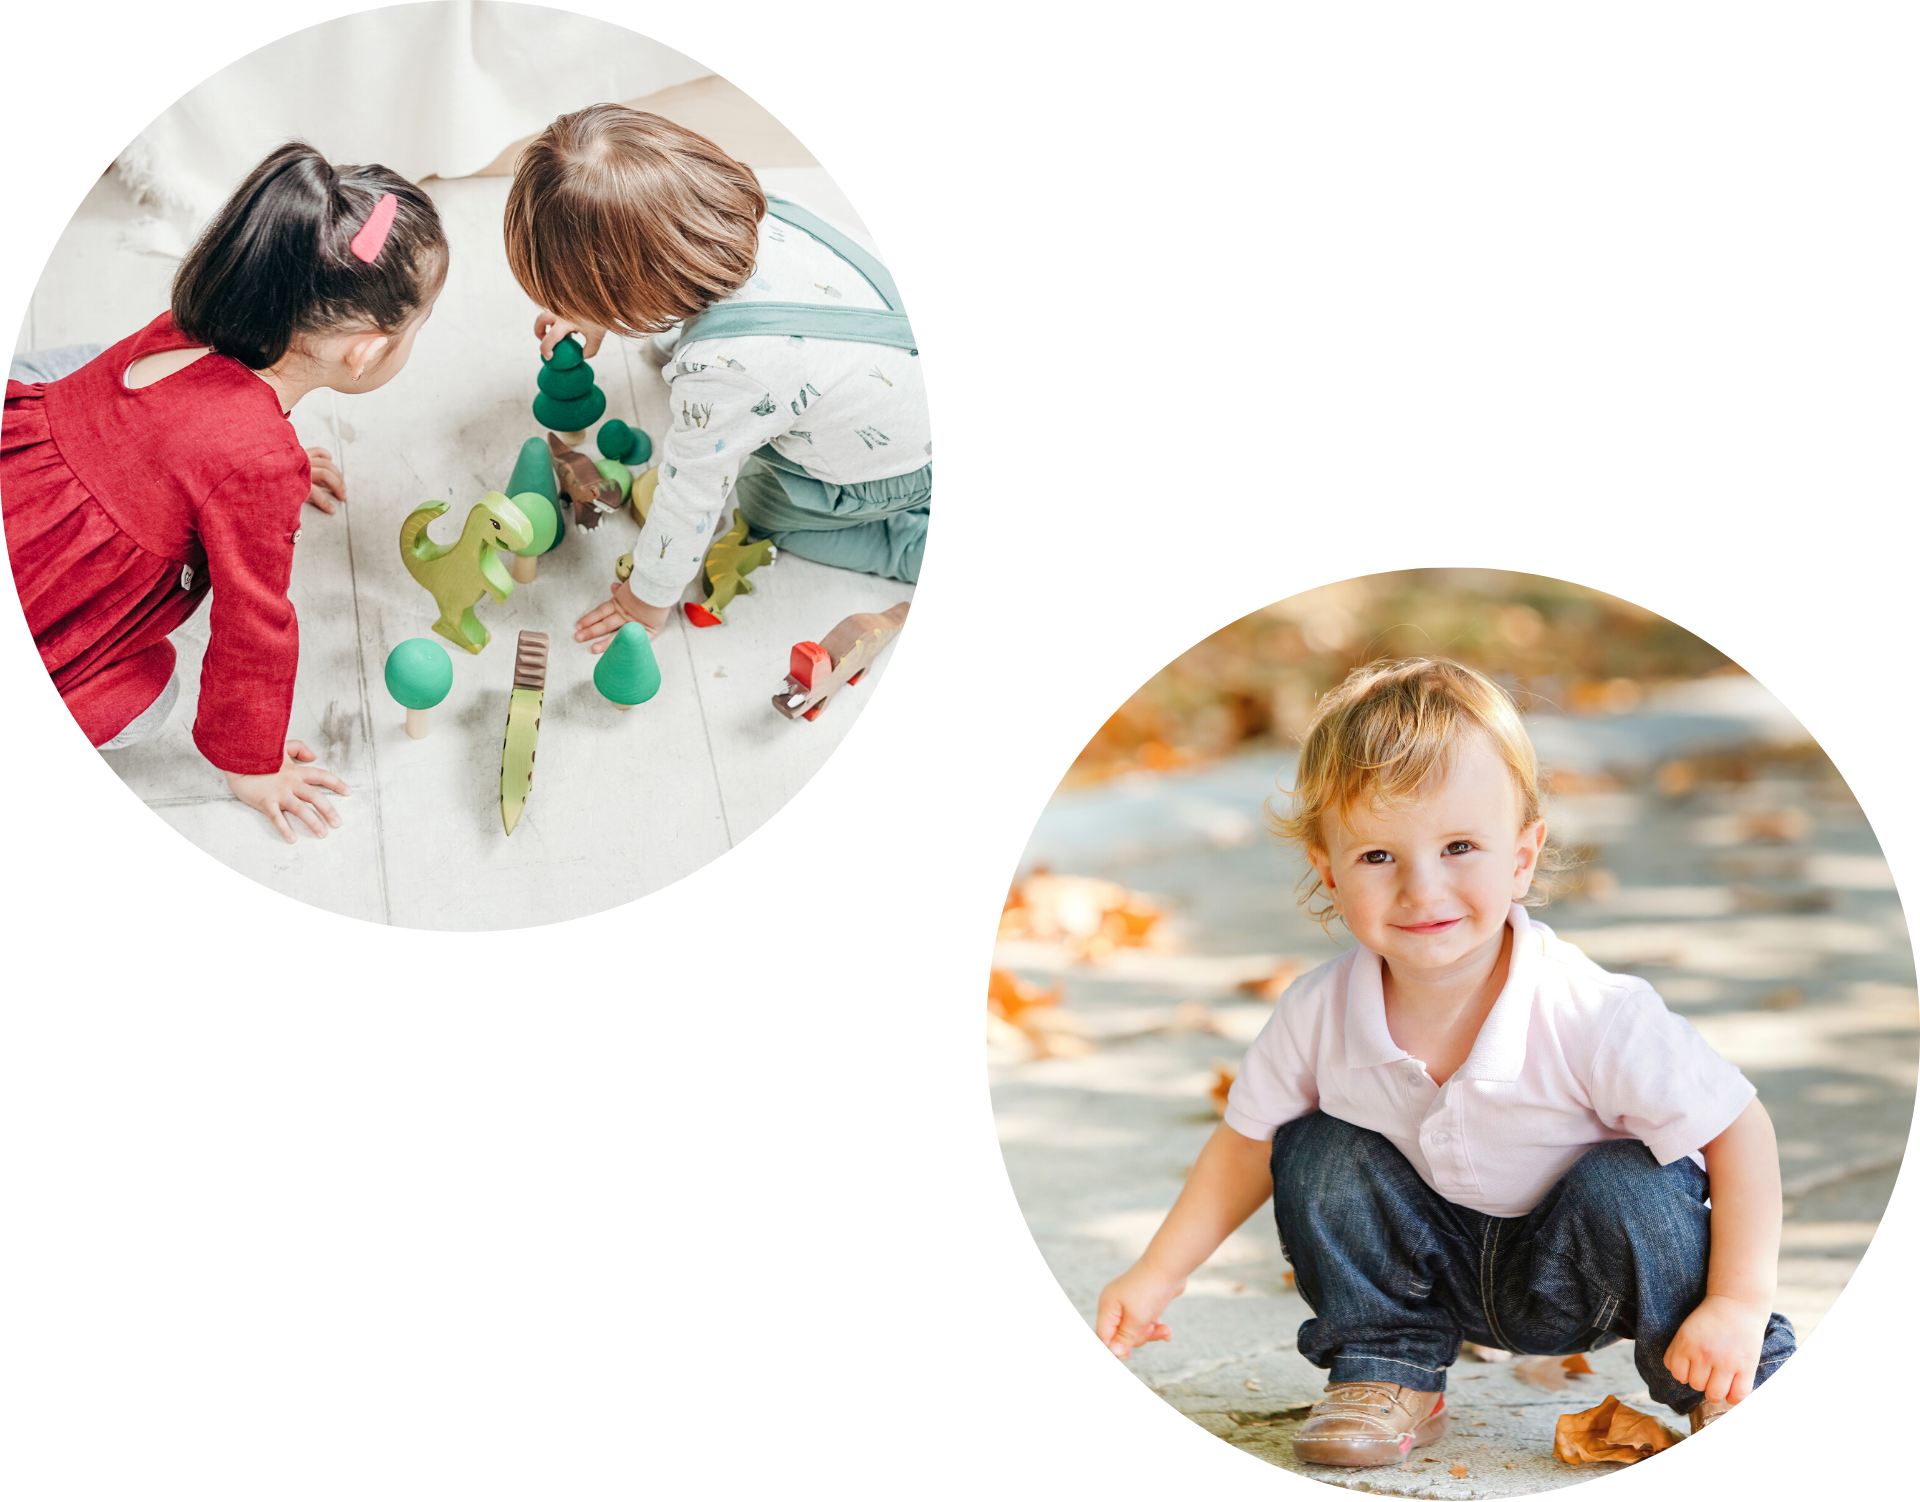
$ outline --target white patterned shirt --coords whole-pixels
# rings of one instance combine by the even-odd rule
[[[725,531],[735,483],[744,460],[766,444],[819,480],[842,484],[891,478],[917,471],[931,460],[931,434],[919,357],[901,348],[839,340],[777,336],[704,339],[682,342],[661,374],[668,384],[671,424],[661,444],[659,482],[637,545],[629,588],[652,605],[673,605],[697,573],[716,532]],[[771,216],[761,220],[758,262],[744,287],[722,303],[773,301],[883,310],[885,301],[852,266],[804,231]]]

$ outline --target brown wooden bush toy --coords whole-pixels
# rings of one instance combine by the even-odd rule
[[[783,691],[773,697],[772,704],[786,718],[815,720],[841,687],[859,682],[886,644],[902,629],[911,602],[902,602],[883,613],[857,613],[844,619],[818,643],[801,641],[792,648],[789,673]]]

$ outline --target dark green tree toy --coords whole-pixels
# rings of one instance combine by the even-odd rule
[[[538,380],[539,393],[532,405],[533,418],[544,427],[561,433],[573,447],[584,441],[585,430],[600,419],[606,408],[605,394],[595,385],[592,371],[575,340],[567,336],[556,345],[551,356],[545,359]]]

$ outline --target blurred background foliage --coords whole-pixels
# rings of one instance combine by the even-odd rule
[[[1364,576],[1298,594],[1230,624],[1166,665],[1114,713],[1077,757],[1062,787],[1085,786],[1126,772],[1167,770],[1248,749],[1296,746],[1318,697],[1356,667],[1384,657],[1443,656],[1479,669],[1509,689],[1524,712],[1586,715],[1630,713],[1660,684],[1743,671],[1715,648],[1665,618],[1618,598],[1559,579],[1491,570],[1423,569]]]

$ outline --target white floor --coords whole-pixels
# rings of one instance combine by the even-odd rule
[[[236,802],[189,739],[208,618],[204,609],[176,635],[184,693],[159,739],[106,757],[134,795],[194,844],[251,878],[315,906],[371,921],[434,929],[494,929],[562,921],[628,902],[683,877],[739,842],[782,807],[822,764],[884,677],[892,653],[814,722],[789,722],[771,708],[793,642],[819,638],[848,613],[883,609],[913,594],[909,586],[786,558],[752,576],[755,591],[729,605],[724,626],[696,630],[679,617],[655,642],[665,681],[654,701],[623,714],[592,688],[590,652],[570,639],[575,618],[608,591],[616,556],[632,548],[638,528],[624,511],[589,533],[574,530],[507,602],[479,607],[493,640],[477,657],[450,648],[456,678],[427,739],[411,740],[381,678],[386,652],[404,638],[432,635],[435,605],[401,565],[396,538],[405,515],[431,498],[453,503],[432,534],[451,541],[472,502],[504,485],[522,441],[541,432],[530,413],[539,361],[531,330],[535,310],[508,273],[500,233],[507,178],[429,182],[453,246],[449,282],[405,372],[384,390],[356,398],[316,392],[293,415],[303,443],[328,447],[344,462],[351,502],[333,516],[307,510],[290,592],[301,622],[301,659],[290,731],[354,788],[340,804],[344,825],[320,842],[302,830],[290,848],[260,816]],[[89,193],[41,278],[18,350],[121,339],[164,309],[175,261],[127,249],[124,229],[140,212],[111,177]],[[499,760],[517,631],[543,629],[553,638],[537,769],[527,810],[511,839],[503,834],[498,804]],[[633,346],[610,340],[591,364],[615,415],[660,436],[667,425],[666,386]],[[766,183],[857,229],[846,202],[820,168],[765,169]]]

